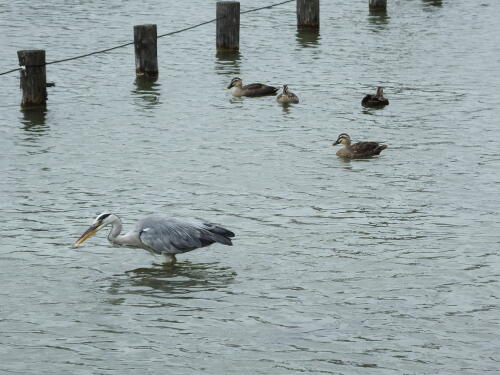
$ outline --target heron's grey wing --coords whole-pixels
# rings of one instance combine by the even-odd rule
[[[234,235],[233,233],[223,228],[211,225],[203,224],[194,224],[175,219],[169,219],[156,216],[151,216],[142,220],[139,224],[139,236],[142,243],[149,248],[158,253],[181,253],[207,246],[216,242],[228,245],[233,245],[228,234]]]

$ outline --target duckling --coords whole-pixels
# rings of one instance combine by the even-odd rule
[[[345,133],[341,133],[338,137],[337,141],[333,145],[341,144],[345,147],[337,151],[336,155],[346,158],[365,158],[377,155],[379,155],[381,151],[387,148],[387,145],[381,144],[377,142],[362,142],[356,143],[351,145],[351,139],[349,135]]]
[[[299,103],[299,99],[297,95],[292,92],[288,91],[288,86],[284,84],[282,93],[278,95],[277,99],[278,103],[285,104],[292,103],[296,104]]]
[[[236,77],[231,80],[231,82],[227,88],[228,89],[232,89],[232,95],[237,97],[244,96],[253,97],[269,95],[275,95],[279,89],[279,88],[259,83],[255,83],[243,86],[241,78]]]
[[[363,99],[361,103],[364,107],[375,108],[381,108],[389,104],[389,103],[388,99],[383,96],[383,89],[382,87],[378,87],[375,95],[369,94],[366,95]]]

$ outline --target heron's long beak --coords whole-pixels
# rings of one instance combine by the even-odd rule
[[[86,230],[78,240],[74,242],[73,246],[76,247],[83,243],[84,242],[102,228],[103,226],[99,224],[94,224]]]

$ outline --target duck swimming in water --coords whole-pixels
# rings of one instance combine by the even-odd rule
[[[299,103],[299,99],[297,95],[292,92],[288,91],[288,86],[284,84],[282,93],[278,95],[277,99],[278,103],[285,104],[292,103],[296,104]]]
[[[351,144],[351,139],[349,135],[345,133],[341,133],[338,137],[337,141],[333,145],[341,144],[345,147],[337,151],[336,155],[346,158],[365,158],[377,155],[382,151],[387,148],[387,145],[381,144],[377,142],[362,142]]]
[[[227,89],[232,89],[232,95],[238,97],[243,96],[254,97],[270,95],[275,95],[279,89],[279,88],[259,83],[254,83],[247,85],[243,86],[241,78],[235,77],[231,81]]]
[[[375,95],[369,94],[366,95],[363,99],[361,103],[364,107],[373,108],[381,108],[389,104],[389,103],[388,99],[383,96],[383,89],[382,87],[378,87]]]

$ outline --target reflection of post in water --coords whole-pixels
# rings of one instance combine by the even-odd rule
[[[140,77],[138,76],[135,81],[136,86],[137,88],[136,92],[142,91],[150,93],[151,92],[157,92],[159,91],[158,86],[159,88],[160,84],[156,83],[156,80],[151,80],[150,78],[144,77]]]
[[[296,39],[300,46],[305,47],[314,47],[318,45],[320,37],[319,29],[305,28],[298,28],[296,34]]]
[[[371,24],[378,25],[385,25],[389,23],[389,17],[386,9],[374,9],[370,8],[369,11],[369,15],[368,19]]]
[[[135,81],[136,88],[131,92],[134,94],[142,98],[148,104],[155,104],[159,103],[160,89],[160,85],[154,78],[153,81],[150,77],[138,76]]]
[[[215,67],[216,73],[221,74],[226,74],[230,75],[239,76],[240,75],[240,71],[241,53],[238,51],[217,51],[216,56],[216,62]]]
[[[42,107],[43,108],[22,109],[23,118],[22,122],[26,131],[43,133],[46,129],[45,125],[46,115],[47,109]]]

